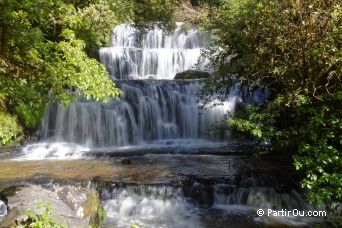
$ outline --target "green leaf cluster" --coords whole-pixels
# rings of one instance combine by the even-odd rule
[[[25,227],[36,228],[48,228],[46,227],[53,228],[66,228],[67,226],[63,224],[56,221],[52,216],[53,211],[51,203],[39,202],[37,202],[37,209],[41,211],[37,215],[34,211],[30,210],[31,209],[25,211],[26,213],[25,215],[21,217],[20,222],[18,225]]]
[[[22,127],[19,125],[15,116],[13,116],[6,112],[4,100],[4,94],[0,93],[0,146],[3,145],[7,145],[12,143],[16,141],[21,137],[18,136],[22,135]]]
[[[153,29],[155,26],[166,31],[171,32],[176,28],[174,17],[174,12],[178,5],[182,1],[178,0],[137,0],[132,3],[131,10],[134,16],[133,18],[134,26],[141,31],[144,32],[149,29]]]
[[[105,101],[111,97],[120,95],[120,91],[114,87],[114,83],[108,78],[104,67],[100,64],[87,53],[87,48],[101,43],[110,35],[113,22],[103,22],[93,15],[105,14],[109,17],[114,14],[105,1],[61,1],[53,0],[33,1],[29,0],[21,1],[6,1],[0,1],[0,88],[2,92],[3,111],[18,116],[19,123],[27,129],[36,129],[39,123],[43,107],[49,102],[56,99],[62,103],[66,104],[75,99],[74,90],[79,91],[88,98]]]
[[[22,129],[20,125],[18,125],[16,118],[2,111],[0,111],[0,145],[4,145],[9,144],[16,141],[19,135],[20,136],[22,133]]]
[[[269,149],[286,151],[295,150],[294,162],[297,169],[304,174],[302,186],[310,189],[309,199],[312,201],[333,203],[342,201],[342,164],[341,160],[342,136],[342,86],[341,79],[342,53],[341,49],[342,41],[342,6],[339,0],[323,1],[299,1],[283,0],[279,1],[259,0],[244,0],[240,1],[222,0],[219,6],[212,9],[209,20],[203,26],[212,32],[214,40],[212,46],[203,52],[205,57],[210,59],[210,67],[216,71],[205,83],[201,95],[204,100],[208,102],[214,99],[226,99],[232,85],[240,83],[242,88],[247,89],[246,97],[252,96],[255,91],[265,90],[271,94],[265,104],[255,104],[248,109],[249,116],[242,118],[236,118],[228,120],[229,124],[253,135],[261,142],[270,140],[273,146]]]

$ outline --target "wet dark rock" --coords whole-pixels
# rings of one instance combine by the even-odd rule
[[[0,193],[0,201],[3,201],[7,206],[8,201],[6,197]]]
[[[192,70],[187,70],[176,74],[174,78],[175,79],[177,80],[182,79],[196,79],[207,78],[211,75],[207,72]]]
[[[131,160],[127,158],[126,159],[122,159],[121,162],[123,165],[130,165],[131,164]]]
[[[21,153],[22,147],[21,145],[15,145],[13,146],[1,146],[0,151],[0,159],[10,159],[16,156]]]
[[[197,201],[200,205],[209,206],[213,204],[213,189],[211,186],[207,186],[201,183],[195,182],[190,188],[190,194],[189,196],[197,200]]]
[[[205,227],[216,228],[228,228],[232,227],[237,228],[242,228],[249,227],[258,228],[265,227],[261,224],[259,224],[254,221],[252,216],[248,215],[248,213],[244,213],[242,212],[236,211],[233,213],[225,213],[224,211],[217,209],[212,209],[203,217],[203,223],[207,226]]]

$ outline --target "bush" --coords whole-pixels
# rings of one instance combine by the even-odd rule
[[[19,137],[22,133],[22,129],[18,123],[17,124],[17,119],[13,116],[0,110],[0,144],[3,145],[7,145],[13,143],[18,140],[19,140],[20,137]]]

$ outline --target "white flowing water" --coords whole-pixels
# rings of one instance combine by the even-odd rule
[[[111,194],[111,198],[104,200],[104,206],[106,213],[106,218],[103,225],[105,227],[110,224],[115,224],[115,227],[130,227],[134,224],[140,227],[183,227],[187,228],[204,227],[200,222],[200,216],[196,213],[198,210],[190,199],[188,201],[184,196],[181,188],[176,188],[164,186],[155,187],[157,186],[133,186],[124,188],[114,188]]]
[[[225,115],[234,112],[236,103],[242,102],[239,92],[239,85],[232,87],[226,101],[221,105],[203,110],[199,109],[200,101],[197,94],[201,89],[200,80],[155,80],[156,79],[172,79],[176,73],[193,68],[200,55],[200,49],[207,45],[209,37],[208,33],[201,33],[194,26],[186,32],[182,31],[182,24],[179,24],[174,34],[167,35],[159,29],[154,29],[142,35],[130,25],[125,24],[115,27],[113,31],[112,46],[107,48],[101,48],[100,53],[101,62],[105,65],[110,75],[116,79],[116,84],[123,92],[122,97],[112,100],[106,104],[94,101],[88,101],[80,97],[77,103],[71,103],[66,107],[55,104],[46,107],[40,130],[40,137],[44,142],[54,143],[54,147],[48,146],[49,153],[42,152],[43,144],[32,146],[25,149],[25,159],[50,158],[75,158],[83,153],[76,152],[76,157],[68,152],[62,153],[54,151],[64,151],[69,142],[73,151],[75,143],[81,145],[87,152],[89,147],[92,151],[112,147],[113,151],[121,150],[120,147],[150,147],[149,143],[153,147],[166,141],[169,146],[184,140],[191,141],[194,148],[199,140],[206,140],[210,144],[209,140],[223,140],[225,132],[208,136],[208,133],[215,124],[225,126]],[[257,102],[264,99],[264,95],[258,94],[252,98]],[[62,150],[57,149],[57,143],[61,143]],[[153,78],[154,80],[135,80]],[[217,144],[219,148],[223,144]],[[185,144],[181,142],[180,147]]]
[[[194,68],[200,56],[200,50],[207,45],[209,36],[208,33],[200,33],[197,28],[193,27],[186,32],[182,31],[182,24],[178,24],[176,31],[170,35],[165,34],[162,30],[158,29],[151,30],[142,35],[130,25],[124,24],[114,27],[111,47],[100,48],[100,56],[101,62],[105,64],[108,71],[111,77],[117,79],[173,79],[175,74],[189,69]]]
[[[155,140],[182,139],[186,138],[196,140],[200,138],[207,138],[204,134],[211,128],[213,124],[223,122],[225,113],[234,111],[235,103],[239,100],[237,89],[232,90],[229,100],[222,106],[218,106],[205,110],[200,110],[196,104],[197,99],[196,94],[200,88],[197,81],[189,81],[185,82],[181,81],[124,81],[117,83],[123,92],[122,98],[111,100],[107,105],[99,102],[90,102],[80,99],[79,102],[71,104],[67,107],[53,104],[46,108],[43,120],[41,126],[41,134],[42,139],[48,139],[53,137],[55,141],[62,141],[78,143],[87,146],[94,147],[123,146],[140,144]]]
[[[301,227],[313,224],[324,226],[322,222],[322,216],[311,217],[291,215],[285,216],[281,216],[267,215],[267,209],[277,210],[296,211],[300,213],[306,213],[309,211],[325,211],[324,207],[319,208],[305,203],[303,197],[297,191],[293,189],[289,192],[277,192],[274,187],[262,187],[238,188],[224,184],[217,184],[213,186],[209,186],[195,181],[192,186],[188,187],[156,186],[150,185],[115,187],[110,191],[104,188],[101,192],[101,196],[104,202],[104,207],[107,214],[103,227],[112,227],[109,225],[115,225],[115,227],[129,227],[136,225],[139,227],[223,227],[215,224],[214,218],[206,217],[208,213],[219,217],[228,225],[232,227],[245,227],[245,224],[250,227],[263,227],[263,225],[275,227],[281,226],[288,227]],[[263,209],[266,213],[262,216],[257,215],[257,209]],[[232,187],[235,189],[232,192],[226,191]],[[240,221],[236,221],[236,217],[243,217]],[[211,190],[213,195],[213,202],[211,202]],[[184,187],[187,193],[182,192]]]

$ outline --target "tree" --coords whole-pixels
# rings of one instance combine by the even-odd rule
[[[2,0],[0,5],[0,115],[6,115],[8,120],[14,121],[16,116],[26,130],[33,130],[37,128],[41,115],[46,104],[56,100],[65,105],[76,100],[76,91],[87,98],[106,102],[111,97],[120,96],[120,90],[115,87],[114,82],[110,80],[104,67],[97,60],[99,47],[109,44],[110,37],[113,27],[120,23],[132,22],[138,19],[140,27],[157,23],[170,29],[175,22],[169,18],[174,7],[171,0],[144,0],[142,5],[141,0],[118,1],[96,0],[43,0],[39,1],[29,0],[20,1],[14,0]],[[8,139],[20,134],[22,128],[8,124],[0,127],[0,140],[4,143],[4,138]],[[153,14],[146,14],[146,9],[156,9]]]
[[[241,83],[242,87],[248,88],[247,96],[252,94],[256,90],[267,90],[271,94],[265,104],[253,105],[248,108],[249,114],[247,118],[235,118],[228,120],[229,124],[254,135],[260,142],[271,140],[273,150],[284,150],[295,149],[294,164],[296,168],[304,173],[302,185],[310,190],[309,200],[319,202],[340,202],[342,198],[342,190],[341,186],[342,174],[341,146],[342,142],[342,97],[341,68],[342,64],[341,39],[342,9],[341,2],[337,0],[322,1],[288,0],[275,1],[271,0],[245,0],[239,1],[223,0],[218,8],[213,8],[209,22],[204,26],[211,31],[215,38],[212,46],[204,51],[204,56],[211,60],[210,67],[216,71],[206,82],[201,97],[209,101],[215,98],[225,99],[231,86],[237,83]]]

